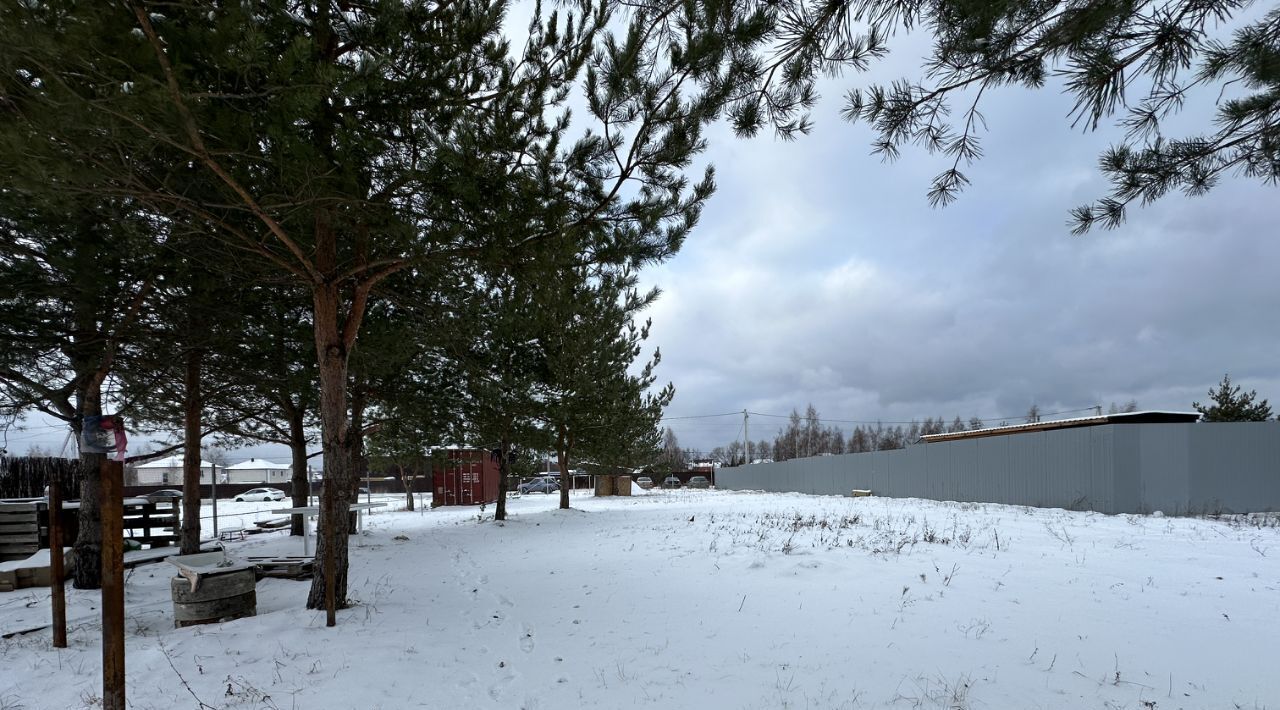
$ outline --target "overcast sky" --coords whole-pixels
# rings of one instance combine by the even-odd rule
[[[661,378],[677,385],[671,417],[742,410],[784,415],[813,403],[824,419],[901,421],[930,417],[1021,417],[1033,403],[1046,413],[1136,400],[1141,408],[1187,410],[1227,373],[1263,397],[1280,398],[1280,289],[1277,190],[1244,179],[1228,179],[1206,197],[1171,196],[1145,209],[1133,209],[1125,226],[1072,237],[1067,224],[1069,209],[1105,195],[1106,182],[1096,169],[1097,154],[1122,136],[1116,129],[1087,133],[1070,127],[1071,98],[1055,90],[1008,89],[987,93],[985,157],[968,171],[972,185],[949,208],[931,209],[925,196],[931,178],[949,164],[908,146],[898,162],[886,165],[870,154],[871,130],[839,119],[842,89],[866,79],[848,76],[826,83],[812,135],[787,144],[768,136],[743,141],[717,130],[709,155],[718,172],[719,189],[680,255],[645,275],[665,293],[653,310],[653,341],[662,348]],[[740,437],[742,418],[668,420],[685,447],[708,449]],[[1201,96],[1172,125],[1177,133],[1208,129],[1216,92]],[[751,439],[773,438],[783,420],[751,417]]]
[[[1066,226],[1069,209],[1103,195],[1106,185],[1095,168],[1098,153],[1121,136],[1115,129],[1086,133],[1070,127],[1071,100],[1054,89],[988,91],[983,159],[967,171],[973,183],[950,208],[931,209],[924,198],[931,178],[947,163],[908,146],[898,162],[886,165],[870,154],[871,131],[838,118],[843,90],[868,78],[852,74],[825,82],[812,134],[787,144],[767,135],[743,141],[721,126],[711,132],[707,160],[716,166],[719,188],[679,256],[643,275],[665,293],[649,314],[655,322],[650,343],[662,347],[661,379],[677,386],[672,418],[743,410],[783,416],[812,402],[825,419],[903,421],[928,417],[1018,418],[1034,403],[1045,413],[1136,400],[1141,408],[1187,410],[1227,373],[1262,396],[1280,400],[1280,289],[1277,190],[1244,179],[1228,179],[1205,198],[1171,196],[1146,209],[1134,209],[1123,228],[1074,237]],[[708,449],[741,437],[742,417],[669,420],[685,447]],[[1211,91],[1194,98],[1172,127],[1177,134],[1207,128],[1217,94]],[[920,45],[899,47],[876,77],[918,76]],[[10,434],[10,450],[20,452],[33,443],[57,450],[64,440],[61,431],[37,428]],[[772,438],[783,420],[752,417],[751,439]],[[262,447],[232,454],[233,461],[252,455],[287,459],[283,448]]]

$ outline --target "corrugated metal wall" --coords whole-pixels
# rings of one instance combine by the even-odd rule
[[[1250,512],[1280,509],[1280,422],[1256,423],[1118,424],[1034,432],[909,446],[900,450],[818,457],[722,469],[717,474],[717,488],[846,495],[853,489],[871,489],[876,495],[1097,510],[1103,512]]]

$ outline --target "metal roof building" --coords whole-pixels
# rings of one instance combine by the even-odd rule
[[[925,443],[960,440],[1019,433],[1097,426],[1108,424],[1149,424],[1192,423],[1198,421],[1201,416],[1199,412],[1186,412],[1150,410],[1035,422],[921,436],[921,441]]]

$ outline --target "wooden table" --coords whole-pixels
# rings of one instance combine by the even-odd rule
[[[284,515],[303,515],[303,555],[309,555],[309,539],[310,535],[309,524],[310,517],[320,515],[320,505],[271,510],[271,514]],[[361,521],[360,512],[374,508],[386,506],[385,502],[378,503],[354,503],[349,506],[349,510],[357,512],[357,530],[361,529]]]

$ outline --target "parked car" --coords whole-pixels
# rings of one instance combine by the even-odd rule
[[[251,501],[282,501],[285,497],[284,492],[278,489],[272,488],[255,488],[244,492],[235,496],[234,500],[238,502]]]
[[[549,494],[560,490],[560,485],[554,478],[548,477],[539,477],[519,484],[518,489],[519,493],[523,494],[537,492]]]
[[[648,476],[641,476],[636,479],[636,484],[643,489],[649,489],[653,488],[655,484],[652,478]]]
[[[711,484],[708,478],[704,476],[692,476],[686,487],[693,488],[710,488]]]
[[[682,484],[680,480],[677,476],[672,475],[665,478],[662,483],[662,488],[680,488]]]
[[[180,499],[184,496],[181,490],[173,489],[163,489],[144,494],[142,497],[151,502],[176,499]]]

